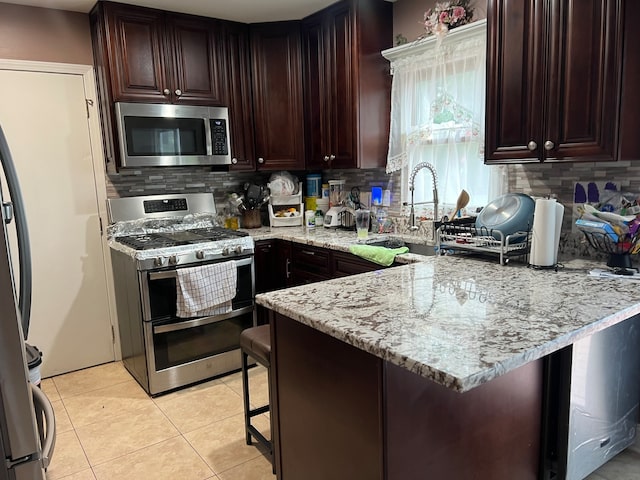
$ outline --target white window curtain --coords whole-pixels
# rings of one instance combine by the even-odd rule
[[[501,167],[484,165],[484,131],[486,52],[486,21],[452,30],[440,44],[432,37],[415,45],[403,46],[403,53],[396,57],[389,56],[393,75],[390,137],[387,164],[387,174],[402,170],[402,202],[410,202],[408,183],[412,169],[420,162],[428,162],[436,168],[439,206],[438,218],[451,214],[461,190],[465,189],[471,197],[469,208],[483,206],[504,191],[505,173]],[[414,199],[416,203],[432,201],[432,178],[428,171],[420,171],[415,178]],[[433,219],[433,205],[429,205],[423,213]]]

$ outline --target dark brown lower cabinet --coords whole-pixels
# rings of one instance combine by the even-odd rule
[[[539,467],[541,410],[543,377],[543,360],[532,362],[466,393],[455,392],[275,312],[269,311],[272,340],[272,372],[275,458],[279,480],[384,480],[417,480],[449,478],[459,480],[537,480]]]

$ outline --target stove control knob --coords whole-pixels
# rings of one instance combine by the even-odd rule
[[[205,255],[203,251],[197,251],[195,255],[196,255],[196,258],[200,260],[204,259]]]
[[[161,257],[155,257],[153,262],[155,267],[159,267],[163,266],[163,261],[165,260]]]
[[[169,264],[172,265],[176,265],[178,263],[178,259],[176,255],[171,255],[168,260]]]
[[[222,255],[225,256],[227,256],[231,254],[231,251],[229,247],[224,247],[222,251]]]
[[[237,245],[234,250],[236,254],[241,254],[243,253],[243,249],[242,245]]]

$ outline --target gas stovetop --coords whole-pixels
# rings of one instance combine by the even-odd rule
[[[248,232],[241,232],[219,227],[210,227],[206,228],[197,228],[183,231],[171,232],[160,232],[121,236],[115,238],[115,240],[135,250],[144,250],[173,247],[177,246],[188,245],[227,240],[248,236]]]

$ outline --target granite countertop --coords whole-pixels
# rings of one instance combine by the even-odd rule
[[[429,256],[420,262],[258,295],[257,303],[456,391],[464,392],[539,358],[561,349],[584,337],[640,313],[640,290],[634,280],[589,277],[589,269],[603,266],[582,260],[570,260],[558,271],[532,269],[523,264],[502,266],[498,263],[453,256]]]
[[[257,229],[240,229],[249,233],[255,241],[271,239],[277,239],[345,252],[349,252],[349,247],[354,244],[358,244],[355,231],[351,231],[331,228],[317,227],[310,229],[302,227],[262,227]],[[364,243],[383,241],[391,238],[413,243],[422,243],[428,245],[434,244],[419,236],[398,234],[379,234],[369,233],[368,239]],[[395,256],[396,263],[413,263],[422,261],[427,257],[410,253]]]

